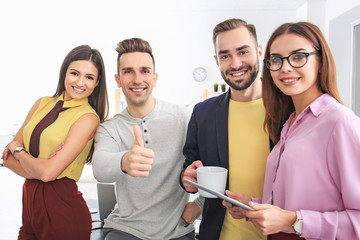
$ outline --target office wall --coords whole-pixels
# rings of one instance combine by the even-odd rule
[[[305,20],[315,13],[308,10],[308,4],[299,5],[296,0],[297,9],[273,5],[271,1],[261,9],[249,8],[241,9],[241,0],[236,9],[230,4],[231,0],[217,1],[198,0],[195,7],[184,4],[192,1],[173,0],[169,1],[165,0],[149,1],[145,0],[133,1],[108,0],[99,2],[95,0],[57,1],[33,0],[35,1],[15,0],[13,1],[1,1],[0,6],[1,35],[0,42],[0,79],[0,108],[2,113],[0,120],[0,134],[8,134],[15,131],[23,121],[32,105],[39,97],[53,94],[56,88],[60,65],[67,52],[77,45],[87,44],[102,51],[105,63],[110,104],[110,116],[114,115],[114,91],[116,87],[113,76],[116,71],[116,53],[114,49],[118,41],[132,37],[140,37],[149,41],[152,46],[156,60],[156,67],[159,77],[154,93],[155,97],[191,107],[202,99],[202,90],[206,88],[211,89],[214,82],[223,82],[213,57],[212,30],[217,23],[228,18],[238,17],[256,25],[260,44],[265,48],[267,39],[273,30],[283,22]],[[198,66],[206,67],[208,78],[202,82],[195,82],[192,78],[192,70]],[[211,8],[207,5],[211,2]],[[218,1],[218,6],[214,5]]]
[[[116,53],[114,49],[118,41],[135,36],[148,40],[152,46],[156,60],[156,69],[159,74],[159,78],[154,93],[156,97],[182,105],[192,106],[197,102],[202,100],[202,89],[211,87],[214,82],[223,82],[213,58],[214,52],[212,42],[212,29],[220,21],[234,17],[242,18],[257,26],[260,43],[265,47],[266,41],[273,29],[283,22],[288,21],[294,21],[301,18],[296,10],[273,9],[270,4],[266,10],[256,10],[252,9],[244,11],[231,9],[224,3],[221,7],[213,8],[206,7],[206,1],[192,9],[182,5],[180,1],[122,1],[110,0],[101,2],[92,0],[88,1],[17,1],[0,2],[0,18],[2,34],[0,41],[1,59],[0,57],[1,75],[0,101],[1,103],[0,134],[7,134],[16,130],[23,121],[32,104],[41,96],[53,94],[56,88],[59,68],[64,57],[69,50],[80,44],[88,44],[100,50],[105,60],[108,88],[110,100],[110,116],[114,115],[114,90],[116,86],[113,75],[116,71]],[[206,67],[209,76],[203,83],[195,82],[192,78],[192,70],[198,66]]]
[[[352,30],[354,22],[360,22],[360,5],[358,2],[357,5],[353,6],[346,11],[341,14],[336,15],[329,23],[329,44],[332,50],[335,60],[337,68],[338,84],[340,93],[345,105],[351,108],[353,104],[353,98],[352,94],[353,90],[352,79],[352,64],[353,56],[352,50],[353,39]]]

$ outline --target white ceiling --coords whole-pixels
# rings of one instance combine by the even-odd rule
[[[168,1],[168,3],[172,2],[176,2],[176,8],[186,10],[236,10],[234,11],[243,10],[260,10],[258,9],[267,10],[293,10],[297,9],[309,1],[307,0],[182,0],[180,1]]]

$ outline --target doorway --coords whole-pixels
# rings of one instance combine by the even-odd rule
[[[357,116],[360,116],[360,20],[358,20],[353,26],[353,43],[352,47],[353,51],[352,50],[353,56],[352,61],[352,102],[351,106],[353,111],[354,111]]]

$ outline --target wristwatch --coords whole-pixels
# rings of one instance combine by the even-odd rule
[[[16,147],[13,152],[13,157],[17,160],[19,160],[15,157],[15,153],[18,152],[25,151],[25,148],[23,147]]]
[[[297,217],[296,221],[294,222],[292,226],[294,230],[297,235],[301,235],[303,231],[303,219],[300,211],[296,211]]]

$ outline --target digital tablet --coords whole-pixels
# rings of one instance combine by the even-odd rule
[[[187,179],[185,179],[185,181],[194,187],[198,188],[216,196],[219,198],[220,198],[233,204],[246,210],[253,211],[254,209],[247,205],[240,202],[225,195],[218,192],[212,190],[204,186],[197,183],[191,181]]]

